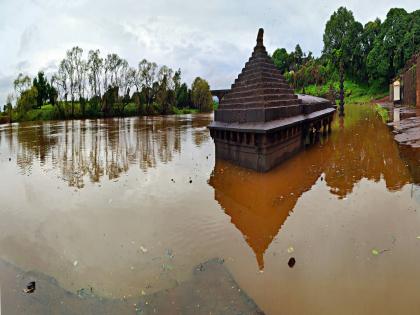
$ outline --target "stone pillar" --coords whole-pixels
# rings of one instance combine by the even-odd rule
[[[416,106],[419,110],[420,108],[420,52],[417,57],[416,74]]]

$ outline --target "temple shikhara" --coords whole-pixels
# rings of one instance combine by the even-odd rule
[[[311,141],[317,137],[322,130],[323,135],[331,131],[331,124],[335,108],[329,100],[305,95],[296,95],[287,83],[279,70],[274,65],[263,44],[263,28],[258,31],[257,44],[249,60],[229,90],[212,91],[219,99],[219,108],[215,112],[214,121],[209,127],[211,135],[215,142],[216,152],[216,158],[228,160],[245,167],[264,172],[269,170],[300,150],[304,145],[306,140]]]

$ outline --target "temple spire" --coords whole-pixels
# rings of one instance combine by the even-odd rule
[[[261,47],[263,46],[263,42],[264,30],[263,28],[260,28],[258,32],[257,41],[257,46]]]

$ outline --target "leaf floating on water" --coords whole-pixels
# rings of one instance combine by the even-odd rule
[[[290,254],[294,252],[294,247],[292,246],[290,246],[287,250],[288,253]]]
[[[376,249],[372,249],[372,254],[375,256],[379,255],[380,252]]]

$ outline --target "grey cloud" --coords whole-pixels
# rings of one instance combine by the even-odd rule
[[[378,16],[382,19],[390,8],[396,6],[403,7],[410,11],[418,8],[417,1],[409,0],[372,2],[356,0],[339,1],[315,0],[267,0],[263,2],[252,0],[229,1],[223,0],[140,0],[103,0],[99,1],[79,0],[0,0],[0,34],[3,46],[9,49],[0,51],[0,65],[1,79],[14,78],[21,71],[34,76],[39,69],[49,73],[54,70],[59,60],[64,57],[66,50],[76,45],[82,47],[86,53],[90,49],[100,49],[103,55],[114,52],[127,59],[132,66],[136,66],[141,59],[146,58],[161,64],[166,64],[174,69],[181,68],[185,79],[189,84],[197,75],[208,79],[211,86],[215,88],[229,87],[250,55],[255,41],[257,28],[265,27],[265,43],[270,54],[276,47],[284,47],[291,51],[298,42],[305,51],[311,50],[316,56],[320,54],[322,47],[322,35],[325,23],[334,10],[341,5],[345,5],[354,12],[356,19],[364,23]],[[0,88],[0,104],[4,102],[5,97],[11,88],[11,84],[2,84]]]

